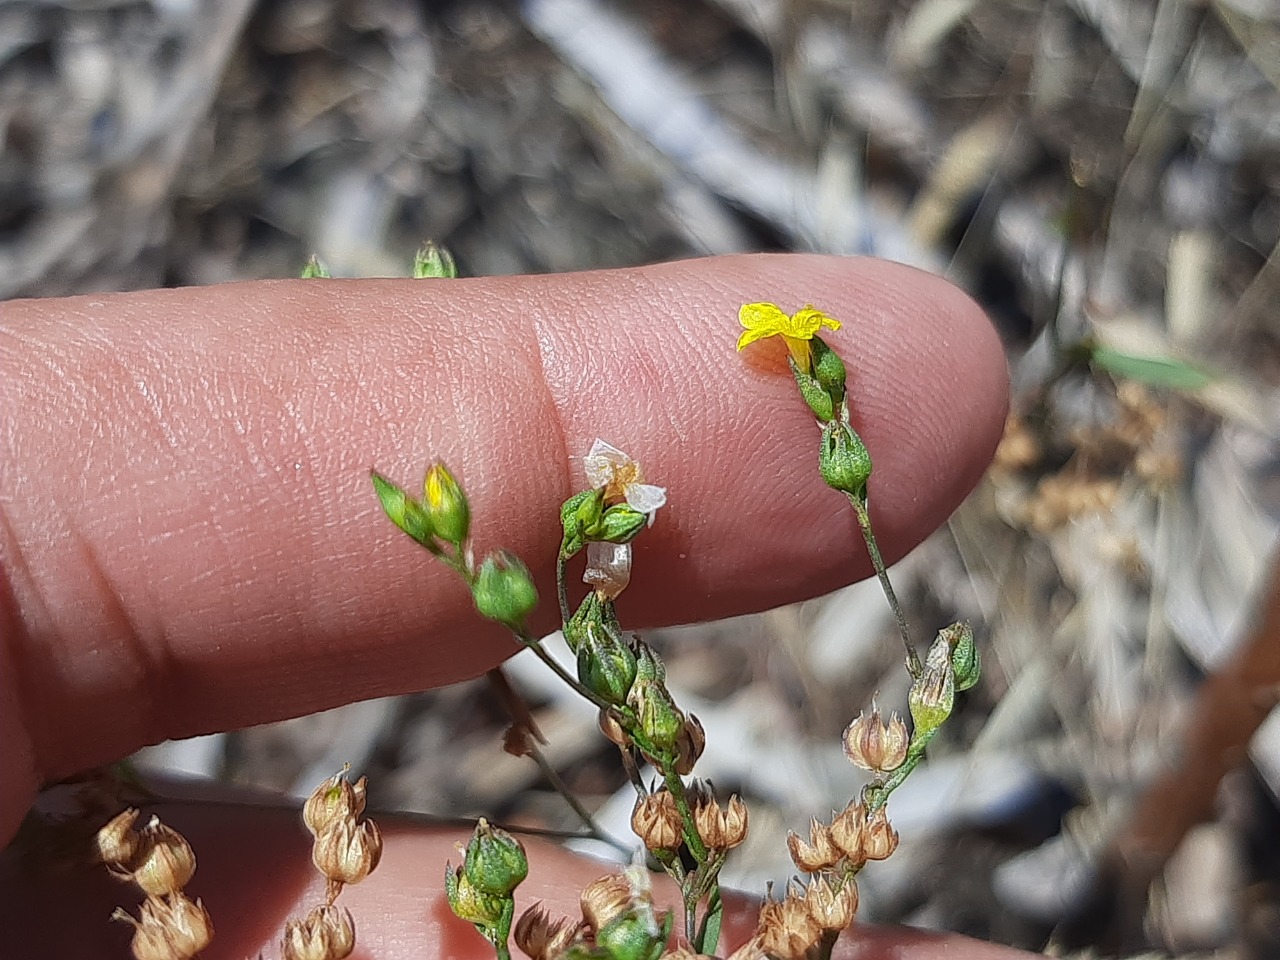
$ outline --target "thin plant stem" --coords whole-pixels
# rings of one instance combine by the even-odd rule
[[[905,617],[889,577],[873,531],[868,507],[865,499],[846,494],[855,511],[865,543],[883,591],[893,611],[906,653],[907,667],[913,678],[921,676],[923,669],[919,656],[911,641],[909,630]]]
[[[556,569],[556,576],[557,594],[562,624],[567,624],[571,616],[569,606],[566,581],[565,577],[567,564],[567,559],[561,551],[557,554]]]
[[[691,855],[700,866],[708,860],[707,848],[697,830],[692,811],[689,805],[683,782],[673,768],[663,769],[664,782],[673,796],[685,826],[685,839]]]
[[[585,698],[601,709],[606,711],[616,709],[613,705],[582,684],[562,667],[542,645],[540,641],[522,633],[515,633],[517,639],[524,645],[532,649],[539,658],[559,677],[573,689]]]
[[[530,754],[544,776],[556,791],[563,798],[582,821],[592,838],[607,844],[624,856],[630,856],[632,852],[631,848],[607,835],[598,824],[594,817],[567,785],[536,744],[531,742],[527,744]]]

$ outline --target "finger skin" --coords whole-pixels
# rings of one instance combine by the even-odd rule
[[[260,955],[274,956],[286,918],[303,915],[323,900],[323,887],[310,862],[310,842],[296,811],[196,805],[158,810],[163,820],[183,833],[195,848],[198,866],[186,893],[202,899],[213,920],[216,940],[201,960],[233,960]],[[357,928],[357,956],[394,960],[430,960],[434,958],[493,958],[493,950],[468,923],[458,920],[448,908],[442,880],[446,860],[460,861],[455,844],[466,841],[469,833],[453,828],[427,829],[379,817],[386,845],[378,869],[360,885],[346,888],[337,902],[351,910]],[[114,952],[124,957],[132,930],[125,924],[113,925],[106,919],[118,904],[135,912],[140,899],[134,887],[107,879],[104,867],[80,865],[70,870],[20,863],[11,854],[0,859],[0,926],[5,931],[6,956],[97,957],[107,944],[118,944]],[[960,937],[906,929],[856,925],[843,935],[834,956],[848,960],[1020,960],[1029,954]],[[517,914],[541,900],[552,916],[580,917],[578,894],[588,883],[618,868],[582,858],[535,838],[523,838],[532,864],[529,877],[517,892]],[[727,898],[725,943],[736,947],[754,931],[758,905],[752,898],[740,895]],[[675,905],[674,891],[665,877],[656,877],[654,894],[664,908]]]
[[[478,622],[464,586],[382,517],[367,476],[371,467],[412,488],[435,457],[449,463],[471,494],[478,552],[505,545],[527,560],[549,599],[560,502],[583,483],[579,458],[599,435],[640,459],[648,479],[669,487],[669,505],[637,543],[635,576],[620,611],[635,626],[716,618],[817,595],[870,572],[849,508],[814,471],[817,430],[769,342],[735,355],[736,309],[745,300],[772,300],[792,310],[810,301],[845,322],[828,340],[848,359],[852,415],[876,462],[870,495],[883,550],[893,560],[941,523],[980,476],[999,436],[1008,384],[998,340],[978,307],[945,282],[899,265],[818,256],[743,256],[574,275],[444,281],[276,281],[0,305],[0,717],[8,733],[0,757],[0,838],[8,837],[38,784],[162,739],[289,717],[350,701],[440,685],[479,674],[516,650],[505,632]],[[540,629],[551,629],[554,603],[544,600]]]

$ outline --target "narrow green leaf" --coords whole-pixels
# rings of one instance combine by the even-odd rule
[[[1124,352],[1107,346],[1097,345],[1092,348],[1090,355],[1091,362],[1112,375],[1141,382],[1151,386],[1190,391],[1201,389],[1213,381],[1213,377],[1203,370],[1187,362],[1170,357],[1137,355]]]

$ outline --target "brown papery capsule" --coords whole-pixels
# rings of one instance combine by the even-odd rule
[[[190,844],[181,834],[165,825],[157,817],[153,817],[140,833],[140,845],[133,864],[132,880],[145,892],[155,898],[179,892],[191,880],[196,868],[196,859]]]
[[[807,873],[815,873],[829,868],[839,861],[842,854],[833,843],[829,828],[816,819],[811,820],[810,840],[807,844],[798,834],[789,831],[787,841],[790,854],[793,861],[800,870]]]
[[[664,789],[637,799],[631,819],[632,829],[650,851],[674,850],[683,843],[683,820],[672,793]]]
[[[566,917],[552,921],[545,908],[538,904],[524,911],[517,922],[513,934],[517,946],[533,960],[555,960],[570,949],[581,938],[584,928],[582,923],[571,923]]]
[[[598,726],[602,734],[609,740],[622,749],[626,749],[631,745],[631,741],[614,715],[609,711],[601,710],[598,719]]]
[[[895,712],[885,724],[878,709],[874,709],[869,716],[859,715],[845,730],[843,740],[844,750],[849,760],[857,766],[876,773],[891,771],[900,766],[906,758],[910,739],[905,723]]]
[[[355,944],[355,931],[353,919],[348,910],[329,905],[314,908],[303,920],[290,920],[286,922],[282,947],[282,960],[343,960],[353,952]]]
[[[188,960],[207,948],[213,937],[213,927],[207,912],[200,900],[192,901],[179,893],[162,898],[148,897],[142,905],[139,918],[135,919],[125,911],[117,909],[111,918],[131,923],[135,927],[132,950],[136,960]]]
[[[811,949],[817,945],[822,935],[822,929],[810,914],[805,899],[790,892],[766,922],[762,912],[759,934],[762,948],[767,955],[778,960],[805,960]]]
[[[593,932],[598,932],[612,921],[630,910],[632,905],[633,893],[630,882],[623,876],[614,874],[599,878],[583,889],[580,900],[583,916]]]
[[[805,892],[805,901],[811,917],[824,931],[840,931],[848,927],[855,919],[858,903],[858,894],[855,882],[851,879],[838,884],[834,883],[825,875],[819,875],[811,879]]]
[[[371,819],[357,825],[353,820],[340,820],[332,823],[315,839],[312,855],[313,863],[319,871],[332,881],[344,884],[357,884],[370,874],[377,866],[381,856],[383,844],[379,829]]]
[[[890,825],[885,808],[882,805],[867,820],[863,843],[863,852],[867,860],[883,860],[891,856],[898,846],[899,836],[896,830]]]
[[[316,837],[331,824],[344,819],[356,820],[365,810],[367,778],[361,777],[354,785],[347,780],[348,764],[342,770],[316,788],[304,803],[303,818],[308,830]]]
[[[95,839],[99,858],[107,865],[129,871],[140,847],[140,836],[134,826],[140,814],[137,809],[129,808],[119,814],[97,832]]]
[[[854,864],[860,865],[868,859],[863,850],[866,827],[866,808],[861,803],[850,802],[845,809],[833,819],[830,829],[831,840],[843,855],[848,857]]]
[[[687,714],[684,726],[676,743],[676,751],[675,770],[680,776],[685,776],[691,773],[697,761],[703,753],[706,738],[704,728],[696,716]]]

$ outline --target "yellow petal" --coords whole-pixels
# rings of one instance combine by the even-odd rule
[[[777,331],[758,329],[750,329],[743,332],[740,336],[737,342],[737,348],[740,352],[748,345],[757,341],[776,335]]]
[[[740,322],[744,328],[751,331],[760,330],[760,336],[770,336],[783,331],[791,319],[775,304],[764,302],[743,304],[740,308],[739,315]]]
[[[801,339],[811,339],[823,326],[833,330],[838,330],[841,325],[839,321],[808,304],[789,318],[788,327],[785,335]]]

